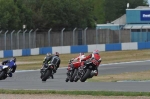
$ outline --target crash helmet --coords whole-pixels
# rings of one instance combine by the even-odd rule
[[[81,56],[85,54],[83,53],[78,54]]]
[[[55,56],[58,56],[59,58],[59,52],[55,52]]]
[[[99,54],[99,50],[95,50],[94,49],[93,54]]]
[[[16,62],[16,57],[12,57],[11,60],[15,62]]]
[[[46,56],[51,56],[51,53],[47,53]]]

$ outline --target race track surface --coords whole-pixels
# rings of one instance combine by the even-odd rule
[[[67,71],[66,68],[62,68],[58,69],[56,74],[54,75],[54,79],[49,79],[45,82],[42,82],[40,78],[40,74],[39,70],[33,71],[18,71],[14,74],[12,78],[8,78],[5,80],[1,80],[0,83],[0,89],[28,89],[33,90],[31,89],[46,90],[90,90],[109,91],[127,91],[146,92],[150,92],[150,82],[65,82],[66,74]],[[146,61],[144,62],[127,63],[115,64],[111,64],[103,65],[99,67],[99,75],[117,74],[125,72],[135,72],[139,71],[150,70],[150,61]]]

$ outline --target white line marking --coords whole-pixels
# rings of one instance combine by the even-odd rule
[[[146,62],[150,62],[150,60],[145,60],[143,61],[137,61],[125,62],[114,63],[102,64],[100,66],[110,65],[119,64],[124,64],[133,63]]]

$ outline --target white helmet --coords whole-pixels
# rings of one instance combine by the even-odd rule
[[[94,49],[93,54],[99,54],[99,50],[95,50]]]

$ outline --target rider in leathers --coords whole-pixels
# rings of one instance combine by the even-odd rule
[[[59,57],[59,53],[57,52],[54,53],[56,54],[52,57],[51,62],[54,62],[56,66],[54,70],[54,73],[56,73],[56,70],[59,68],[61,61]],[[49,62],[49,64],[50,64],[50,63]]]
[[[51,53],[47,53],[46,56],[43,61],[43,67],[41,68],[43,68],[48,66],[48,62],[49,64],[52,58],[52,54]]]
[[[102,60],[101,61],[101,57],[99,53],[99,50],[94,50],[92,54],[89,55],[80,61],[85,61],[84,64],[81,65],[81,69],[83,67],[85,63],[88,62],[89,59],[91,61],[96,60],[95,65],[98,67],[99,66]],[[98,68],[95,70],[94,71],[96,77],[98,74]],[[87,60],[88,61],[86,61],[86,60]]]

